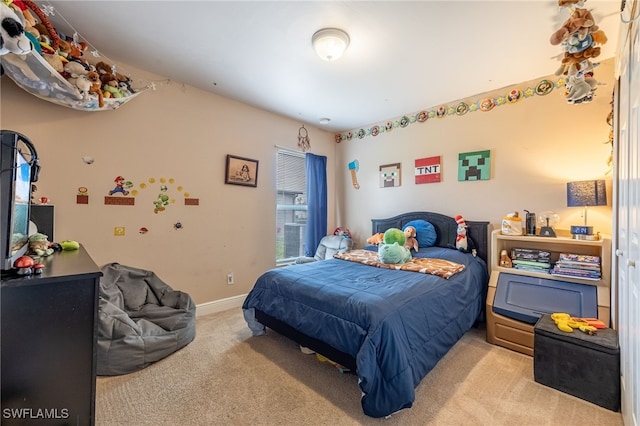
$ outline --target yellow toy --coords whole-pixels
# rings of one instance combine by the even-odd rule
[[[334,366],[338,371],[341,375],[342,374],[351,370],[321,355],[316,353],[316,357],[319,361],[324,362],[326,362]]]
[[[568,313],[551,313],[551,318],[556,324],[559,330],[569,333],[573,332],[574,329],[578,329],[581,331],[590,335],[596,334],[597,330],[596,327],[589,325],[589,323],[578,318],[571,317]]]

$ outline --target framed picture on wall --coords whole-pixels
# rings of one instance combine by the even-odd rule
[[[381,188],[390,187],[399,187],[401,184],[401,163],[394,163],[392,164],[381,165],[379,168],[379,182]]]
[[[254,187],[257,187],[258,171],[258,160],[251,159],[232,155],[227,155],[226,159],[225,180],[225,184],[230,184]]]
[[[485,150],[481,151],[460,153],[458,163],[458,181],[467,181],[490,180],[490,171],[491,155],[490,150]]]
[[[433,157],[423,158],[415,160],[415,183],[418,184],[440,182],[441,180],[441,156],[435,156]]]

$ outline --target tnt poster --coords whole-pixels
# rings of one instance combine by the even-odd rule
[[[434,156],[415,160],[415,183],[418,184],[440,182],[441,180],[441,156]]]
[[[485,151],[468,152],[459,154],[458,167],[458,181],[465,181],[490,180],[490,150],[483,150]]]

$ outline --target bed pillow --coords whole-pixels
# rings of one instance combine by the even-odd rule
[[[414,220],[405,224],[402,229],[403,231],[408,226],[413,226],[416,230],[416,237],[418,244],[420,248],[426,247],[430,247],[434,245],[437,239],[437,234],[434,226],[429,222],[425,220]]]

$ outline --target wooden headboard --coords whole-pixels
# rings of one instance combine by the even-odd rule
[[[385,219],[372,219],[372,234],[383,233],[391,227],[400,229],[409,222],[415,220],[425,220],[431,223],[436,230],[437,236],[435,245],[441,247],[455,247],[455,243],[457,234],[457,223],[454,218],[442,214],[431,212],[412,212]],[[477,255],[488,264],[488,250],[489,228],[490,222],[486,221],[470,221],[465,219],[467,226],[467,235],[474,243],[477,251]]]

